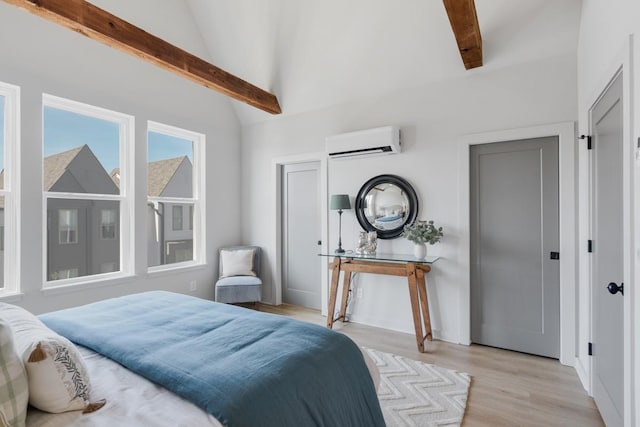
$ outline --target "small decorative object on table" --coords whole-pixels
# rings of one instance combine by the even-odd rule
[[[377,248],[377,232],[375,231],[365,232],[367,231],[361,231],[357,240],[356,245],[355,253],[361,255],[375,255]]]
[[[443,236],[443,227],[436,227],[433,220],[426,221],[420,220],[408,225],[404,226],[401,236],[406,238],[410,241],[414,243],[414,257],[421,259],[425,257],[427,252],[426,247],[426,242],[432,245],[440,241]]]

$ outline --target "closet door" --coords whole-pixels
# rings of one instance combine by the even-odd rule
[[[283,302],[319,310],[321,306],[321,263],[318,256],[319,248],[318,244],[321,234],[320,213],[320,162],[315,162],[284,165],[282,171],[282,199],[283,203],[282,210],[283,215],[282,238],[283,245],[282,288]]]
[[[560,347],[559,258],[558,136],[539,138],[471,146],[470,180],[471,196],[471,264],[472,342],[549,357],[558,358]]]

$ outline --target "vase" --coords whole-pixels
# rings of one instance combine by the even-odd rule
[[[425,243],[415,243],[414,246],[414,256],[419,259],[422,259],[426,257],[427,252],[427,248]]]

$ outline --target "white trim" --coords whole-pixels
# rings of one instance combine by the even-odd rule
[[[51,283],[56,283],[56,285],[44,287],[41,289],[41,293],[45,295],[53,295],[84,291],[91,289],[109,286],[109,287],[119,285],[126,283],[135,285],[137,277],[136,275],[128,275],[117,272],[112,273],[106,273],[89,276],[85,276],[69,279],[57,280]],[[88,277],[95,278],[90,281],[84,280]]]
[[[624,42],[605,72],[600,77],[597,84],[590,88],[591,92],[580,107],[581,129],[581,133],[588,134],[591,128],[590,111],[621,70],[623,74],[623,158],[623,216],[624,276],[625,290],[623,324],[624,350],[624,426],[629,427],[636,425],[638,416],[635,402],[640,402],[640,365],[633,362],[640,360],[640,339],[636,338],[640,329],[640,317],[634,314],[640,306],[640,294],[633,285],[639,282],[632,280],[638,273],[635,265],[640,254],[638,246],[640,242],[634,234],[634,229],[640,222],[636,210],[640,195],[634,195],[638,190],[634,185],[634,169],[637,180],[640,174],[638,163],[634,163],[636,145],[633,137],[634,131],[634,77],[634,38],[631,34]],[[586,298],[580,298],[583,303],[588,299],[588,309],[579,319],[580,329],[585,331],[581,338],[578,355],[583,365],[587,365],[587,380],[582,383],[591,396],[593,389],[593,360],[582,351],[584,334],[590,342],[592,335],[592,290],[591,257],[582,258],[579,266],[580,282],[586,282],[585,288]],[[579,187],[578,196],[581,201],[579,220],[580,229],[589,239],[591,234],[591,186],[586,184]],[[591,157],[585,151],[579,158],[579,182],[590,182]]]
[[[147,267],[149,273],[165,272],[171,270],[202,265],[206,264],[206,221],[203,220],[206,216],[206,135],[189,130],[153,121],[147,121],[147,133],[152,132],[170,136],[192,142],[193,156],[192,171],[193,175],[192,186],[192,198],[180,197],[151,197],[145,195],[147,202],[161,202],[169,204],[187,204],[193,206],[193,218],[188,220],[193,222],[190,230],[193,234],[193,260],[191,261]],[[147,140],[147,153],[148,151],[148,138]],[[183,230],[185,224],[183,217]]]
[[[20,207],[20,146],[21,140],[20,101],[20,87],[6,83],[0,82],[0,96],[4,96],[4,129],[0,130],[4,132],[4,188],[1,193],[5,196],[4,218],[5,234],[4,267],[4,286],[0,291],[0,296],[11,296],[19,293],[21,289],[20,282],[20,263],[21,243],[19,237],[21,224]]]
[[[85,285],[102,280],[96,276],[105,277],[100,273],[82,276],[74,279],[49,281],[47,261],[47,199],[107,200],[120,201],[120,271],[112,274],[124,277],[132,276],[135,263],[134,232],[135,205],[134,201],[135,193],[133,183],[133,178],[135,159],[135,118],[130,115],[44,93],[42,97],[42,118],[46,107],[58,109],[117,124],[119,129],[119,153],[120,179],[119,194],[114,195],[102,194],[50,192],[42,190],[42,229],[45,237],[42,243],[42,258],[43,262],[42,277],[43,289],[56,288],[70,284]],[[44,148],[44,118],[42,122],[42,145]],[[44,165],[44,155],[41,160],[41,169]]]
[[[461,343],[469,345],[471,341],[470,318],[470,239],[469,223],[470,219],[469,157],[471,145],[553,136],[559,136],[559,220],[560,232],[559,236],[560,252],[560,362],[565,365],[573,365],[575,357],[575,336],[576,332],[575,311],[576,288],[575,213],[575,167],[574,163],[575,131],[573,122],[560,123],[524,128],[468,135],[463,136],[459,143],[459,212],[458,223],[461,237],[458,256],[461,262],[463,276],[460,291],[460,330],[459,334]]]
[[[581,359],[577,357],[576,356],[574,363],[574,367],[578,376],[578,377],[583,385],[588,384],[589,384],[589,377],[588,368],[584,366]]]
[[[116,201],[122,201],[126,198],[120,195],[106,194],[80,193],[54,192],[43,192],[47,199],[63,199],[86,200],[93,200]]]
[[[272,186],[275,190],[275,196],[272,208],[276,222],[273,252],[275,256],[275,270],[272,285],[273,304],[278,305],[282,304],[282,214],[281,210],[282,194],[281,170],[284,165],[311,162],[320,162],[320,200],[321,217],[320,215],[322,244],[318,249],[325,254],[328,249],[328,215],[327,194],[328,190],[327,157],[326,152],[314,152],[288,156],[277,157],[272,160]],[[328,303],[328,270],[326,266],[326,259],[318,257],[322,265],[321,272],[321,313],[326,316]]]
[[[628,427],[634,426],[637,415],[635,410],[634,399],[635,390],[640,384],[635,384],[634,372],[637,367],[633,367],[635,338],[634,333],[635,328],[633,312],[637,309],[634,298],[638,297],[632,284],[635,272],[634,263],[635,254],[634,221],[638,221],[634,217],[634,185],[633,181],[635,150],[636,145],[633,136],[633,128],[634,124],[633,111],[633,34],[626,39],[617,55],[585,104],[589,132],[592,128],[591,117],[591,110],[615,79],[618,74],[622,72],[623,84],[623,157],[622,161],[623,201],[623,283],[625,283],[625,297],[623,301],[623,330],[624,402],[624,425]],[[590,304],[588,324],[590,337],[593,337],[593,303],[591,299],[594,284],[592,270],[592,264],[591,262],[585,267],[589,281],[589,292]],[[593,359],[589,357],[589,392],[593,393]],[[588,176],[590,182],[592,175],[592,160],[589,155]],[[592,218],[589,214],[588,225],[589,234],[592,234]],[[587,197],[591,197],[593,189],[589,187]],[[590,200],[588,209],[592,209]]]

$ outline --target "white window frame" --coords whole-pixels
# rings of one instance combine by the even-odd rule
[[[206,225],[203,219],[206,218],[205,211],[206,202],[205,197],[206,170],[205,165],[205,159],[206,135],[157,122],[147,121],[147,150],[148,148],[148,136],[149,132],[159,133],[191,141],[193,145],[193,185],[191,198],[165,197],[147,197],[147,203],[153,203],[157,206],[159,202],[164,203],[188,205],[193,206],[193,260],[148,267],[148,273],[171,270],[193,266],[204,265],[206,261]]]
[[[77,244],[78,240],[78,210],[73,208],[69,209],[58,209],[58,243],[62,245],[71,244]],[[61,215],[63,211],[67,211],[71,214],[70,219],[75,215],[75,229],[72,230],[71,223],[74,222],[70,220],[68,224],[64,224],[64,230],[61,221],[62,215]],[[69,239],[70,231],[74,231],[73,240]],[[66,235],[65,239],[62,238],[63,234],[63,230]]]
[[[87,104],[43,93],[43,118],[45,107],[55,108],[82,115],[115,123],[119,126],[119,140],[120,194],[102,194],[80,193],[50,192],[43,191],[43,210],[42,214],[43,228],[47,234],[47,199],[63,199],[105,201],[119,201],[120,227],[119,231],[120,241],[120,271],[109,273],[99,273],[67,279],[51,280],[47,277],[47,239],[43,239],[43,288],[56,288],[65,286],[91,284],[109,279],[132,276],[134,273],[135,259],[134,240],[134,220],[135,216],[134,203],[133,167],[135,160],[135,118],[130,115]],[[41,167],[45,164],[41,158]]]
[[[114,216],[114,222],[104,222],[104,218],[103,216],[104,212],[114,212],[116,216],[118,214],[116,209],[109,208],[107,209],[101,209],[100,226],[100,236],[101,240],[114,240],[118,237],[117,221]],[[105,227],[113,227],[114,233],[113,237],[105,237]]]
[[[4,126],[2,130],[4,134],[4,188],[0,190],[0,196],[4,196],[5,209],[4,214],[5,239],[4,264],[4,285],[0,290],[0,297],[20,294],[20,241],[18,237],[18,232],[20,225],[19,205],[20,183],[20,150],[18,149],[20,140],[20,87],[0,81],[0,96],[4,96]]]

